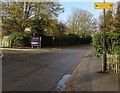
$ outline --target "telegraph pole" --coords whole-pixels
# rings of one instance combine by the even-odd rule
[[[103,37],[103,56],[102,67],[102,71],[105,72],[107,71],[107,65],[106,60],[107,62],[106,53],[106,38],[105,25],[105,9],[103,9],[104,19],[104,24]],[[104,4],[105,2],[105,0],[104,0]]]

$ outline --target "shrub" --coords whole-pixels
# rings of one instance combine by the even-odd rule
[[[105,39],[106,45],[106,53],[109,54],[115,55],[119,54],[120,50],[120,33],[112,33],[108,32],[110,33],[106,33],[105,38],[106,36],[106,41]],[[98,57],[101,57],[103,53],[103,33],[96,33],[98,34],[94,34],[93,39],[94,54]]]
[[[79,35],[71,34],[63,34],[61,35],[60,35],[56,37],[55,36],[54,44],[55,42],[55,46],[65,46],[74,45],[78,45],[79,43],[82,44],[89,44],[91,42],[92,38],[91,36],[87,35],[80,35],[84,38],[80,38],[80,36]],[[52,37],[48,36],[50,37],[46,36],[43,36],[42,39],[42,44],[43,48],[45,46],[52,46],[53,45],[53,41]]]
[[[82,36],[81,43],[83,44],[87,44],[91,43],[92,39],[92,37],[88,34],[83,34],[79,36]]]
[[[79,36],[78,35],[70,34],[65,34],[61,35],[57,37],[56,38],[56,45],[58,46],[62,46],[75,45],[79,44]]]
[[[31,35],[27,33],[23,32],[14,32],[10,34],[10,38],[12,47],[14,46],[15,47],[25,47],[30,46],[30,39]]]
[[[42,45],[41,43],[42,47],[48,46],[52,46],[53,41],[51,36],[42,36],[42,41],[41,39],[42,43],[41,41]]]
[[[62,34],[60,35],[55,37],[54,44],[56,46],[65,46],[74,45],[78,45],[79,43],[82,44],[89,44],[91,41],[92,37],[88,35],[84,34],[82,34],[79,36],[80,35],[70,34]],[[18,32],[13,32],[12,34],[11,32],[10,39],[13,47],[26,47],[30,46],[31,35],[25,32],[20,32],[22,33]],[[48,46],[52,46],[53,44],[53,40],[52,38],[54,37],[50,36],[42,36],[42,47]],[[79,37],[82,36],[82,38]]]

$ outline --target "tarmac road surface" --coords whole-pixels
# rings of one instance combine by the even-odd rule
[[[62,76],[66,74],[70,74],[79,62],[82,57],[92,49],[92,47],[88,45],[81,45],[83,46],[70,47],[63,49],[54,51],[44,52],[43,53],[41,52],[33,53],[35,52],[29,53],[31,52],[27,53],[21,52],[22,53],[14,52],[4,52],[3,50],[4,58],[2,61],[2,68],[3,76],[2,85],[3,91],[49,91],[55,88],[56,84],[58,83]]]

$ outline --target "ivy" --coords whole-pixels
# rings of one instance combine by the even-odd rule
[[[109,54],[114,55],[118,55],[120,51],[120,33],[108,32],[107,34],[106,32],[105,38],[106,36],[106,41],[105,39],[106,45],[106,53]],[[103,33],[102,32],[100,33],[94,34],[92,41],[93,41],[94,53],[97,57],[101,57],[103,54],[103,50],[104,48],[103,43],[104,45],[103,40]]]

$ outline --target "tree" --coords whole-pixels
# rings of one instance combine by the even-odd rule
[[[120,2],[117,2],[116,6],[115,4],[115,9],[113,10],[109,10],[105,12],[105,31],[108,32],[120,32]],[[99,20],[99,24],[100,22],[99,26],[101,33],[103,31],[104,23],[103,15],[104,14],[100,15]]]
[[[91,24],[91,34],[97,33],[99,31],[98,27],[99,29],[99,24],[97,19],[93,18]]]
[[[58,21],[57,27],[59,31],[59,35],[66,33],[68,28],[65,22],[64,24],[61,20],[59,23]]]
[[[117,32],[120,33],[120,1],[118,2],[117,3],[117,10],[114,17],[114,28],[113,32]]]
[[[56,19],[51,19],[49,24],[48,25],[45,29],[44,31],[46,36],[57,36],[59,32],[58,33],[57,23],[58,25],[58,20]]]
[[[95,25],[94,22],[96,20],[93,19],[93,15],[89,12],[88,11],[77,8],[76,7],[73,11],[72,15],[70,16],[68,20],[70,21],[68,21],[69,25],[68,23],[69,29],[69,33],[80,34],[81,33],[85,33],[90,34],[91,33],[93,29],[93,25]]]
[[[57,2],[19,2],[15,1],[17,2],[3,2],[1,3],[2,7],[2,24],[3,22],[2,26],[3,30],[6,30],[10,32],[17,31],[15,32],[20,32],[25,31],[23,30],[27,27],[31,27],[33,32],[38,33],[39,33],[40,30],[41,34],[44,30],[45,26],[47,26],[49,24],[50,20],[56,18],[59,14],[59,13],[63,12],[63,8],[61,8],[61,5]]]
[[[114,27],[113,24],[113,11],[111,10],[109,10],[105,12],[105,31],[108,32],[112,32]],[[100,14],[99,20],[100,24],[99,23],[100,27],[100,31],[102,31],[103,33],[104,29],[104,19],[103,12],[101,16]]]

